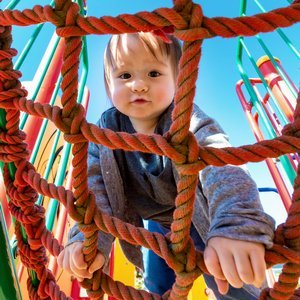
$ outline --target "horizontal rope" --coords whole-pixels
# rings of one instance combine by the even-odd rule
[[[228,38],[239,36],[253,36],[261,32],[271,32],[278,28],[288,27],[300,21],[300,3],[296,3],[287,7],[276,9],[266,13],[258,14],[254,16],[248,16],[232,18],[220,17],[209,18],[204,16],[201,28],[188,29],[188,22],[181,15],[171,8],[162,8],[149,12],[141,12],[133,15],[129,14],[122,14],[116,17],[111,17],[107,16],[98,18],[94,17],[84,17],[79,14],[75,16],[74,25],[67,27],[59,27],[64,25],[65,21],[66,15],[63,11],[57,11],[50,6],[43,6],[37,5],[31,9],[26,9],[22,11],[16,10],[6,10],[0,12],[0,23],[3,26],[15,25],[22,26],[27,26],[40,23],[49,22],[58,27],[57,32],[61,37],[80,36],[91,34],[108,34],[131,33],[139,31],[150,31],[170,26],[174,26],[176,36],[181,39],[187,41],[210,38],[217,36]]]

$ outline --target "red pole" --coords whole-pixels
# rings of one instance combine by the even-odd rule
[[[269,170],[269,171],[277,188],[279,194],[284,205],[286,210],[288,210],[291,204],[291,198],[290,194],[282,177],[279,170],[274,162],[270,157],[265,160]],[[236,86],[236,91],[245,113],[251,128],[257,140],[257,141],[261,141],[265,140],[261,130],[260,130],[258,122],[258,114],[252,115],[251,111],[252,107],[246,100],[242,91],[241,85],[244,83],[241,79]]]
[[[43,104],[49,103],[50,101],[58,79],[61,69],[63,57],[63,53],[65,44],[63,38],[59,42],[49,66],[49,68],[44,78],[41,86],[36,98],[35,102]],[[25,140],[28,145],[29,150],[32,151],[34,147],[40,129],[43,121],[43,119],[35,116],[30,115],[27,120],[23,129],[26,134],[26,140]]]
[[[271,89],[274,96],[283,112],[286,116],[289,121],[293,123],[293,117],[294,111],[296,104],[296,99],[288,87],[286,83],[277,71],[273,65],[269,57],[267,56],[263,56],[257,61],[257,65],[262,73],[267,82]],[[275,58],[275,60],[280,67],[281,70],[285,73],[282,67],[278,58]],[[292,87],[294,87],[292,82],[289,80]],[[288,76],[286,75],[288,79]]]

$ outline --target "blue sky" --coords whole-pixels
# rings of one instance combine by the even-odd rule
[[[240,78],[236,62],[237,38],[226,39],[217,37],[204,41],[195,101],[204,111],[217,120],[228,134],[233,146],[255,143],[255,139],[249,126],[235,91],[235,84]],[[90,65],[87,85],[91,93],[90,100],[90,105],[87,115],[88,122],[96,122],[102,111],[111,106],[105,94],[103,82],[103,69],[102,60],[104,48],[109,36],[87,36],[89,60]],[[115,0],[105,1],[107,0],[95,1],[87,0],[88,10],[88,15],[99,17],[105,15],[115,16],[122,13],[135,13],[141,11],[150,11],[162,7],[172,7],[172,1],[157,1],[133,0],[129,1]],[[298,86],[299,83],[299,61],[291,55],[286,46],[281,41],[276,33],[271,33],[260,35],[274,55],[280,58],[282,64],[289,75]],[[21,68],[23,75],[23,80],[32,80],[33,77],[54,29],[51,24],[47,24]],[[239,16],[241,0],[199,1],[193,1],[202,5],[204,15],[211,17],[221,16],[232,17]],[[259,164],[249,164],[249,169],[259,187],[275,187],[264,164]],[[34,26],[26,27],[14,27],[13,31],[14,35],[13,47],[20,52],[34,29]],[[284,31],[299,50],[300,42],[299,36],[300,27],[299,23]],[[258,45],[254,38],[247,38],[246,42],[251,50],[252,57],[256,60],[265,53]],[[266,10],[287,6],[288,0],[279,0],[275,1],[261,0],[260,2]],[[278,197],[273,192],[267,196],[262,195],[268,211],[275,204],[280,207]],[[16,9],[32,8],[35,4],[46,5],[51,1],[29,0],[19,3]],[[261,12],[253,0],[248,0],[247,15],[253,15]],[[277,212],[276,219],[281,221],[284,215],[281,209]],[[0,3],[0,8],[4,9],[10,1],[4,0]],[[247,71],[250,77],[258,77],[250,67]],[[273,205],[269,205],[272,200]]]

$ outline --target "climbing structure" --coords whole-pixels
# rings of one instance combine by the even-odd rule
[[[297,36],[288,37],[282,29],[278,28],[274,34],[279,38],[276,41],[276,46],[270,47],[265,39],[258,34],[252,40],[256,46],[256,51],[252,51],[249,42],[243,37],[239,37],[238,40],[237,62],[241,77],[236,86],[236,90],[247,118],[250,126],[257,140],[260,141],[273,138],[281,135],[282,129],[290,122],[294,122],[294,113],[297,102],[298,89],[291,78],[281,62],[282,51],[279,50],[284,48],[289,62],[298,64],[300,57],[300,53],[296,46]],[[275,159],[267,158],[266,162],[278,192],[287,211],[291,204],[291,194],[290,192],[297,174],[297,166],[299,162],[299,155],[292,153]],[[247,11],[247,0],[242,0],[241,15],[245,15]],[[255,0],[253,1],[260,10],[266,12],[261,1]]]
[[[250,17],[228,18],[208,18],[202,15],[201,6],[188,0],[173,0],[174,8],[159,8],[152,12],[141,12],[134,15],[125,14],[115,17],[86,17],[81,15],[79,5],[71,0],[55,0],[53,6],[38,6],[22,11],[10,10],[0,11],[0,105],[6,118],[0,133],[0,158],[4,163],[4,180],[10,201],[9,208],[16,221],[15,231],[17,236],[19,253],[23,264],[35,273],[38,283],[34,285],[30,277],[28,281],[28,290],[31,299],[67,299],[66,295],[61,291],[47,265],[47,252],[56,257],[63,247],[45,226],[45,209],[37,203],[38,193],[56,199],[63,205],[85,235],[84,253],[87,263],[95,258],[98,231],[102,230],[128,242],[150,248],[164,259],[176,274],[176,281],[171,290],[162,297],[126,286],[120,282],[115,282],[101,270],[95,272],[93,278],[82,283],[90,298],[101,299],[104,293],[111,295],[118,299],[186,299],[194,280],[206,271],[201,253],[195,250],[189,234],[195,194],[199,171],[209,165],[222,166],[228,164],[240,165],[249,162],[258,162],[270,157],[277,157],[284,154],[297,152],[300,147],[300,141],[298,136],[300,107],[296,106],[293,122],[286,125],[281,136],[251,145],[218,149],[200,146],[189,129],[202,42],[206,38],[221,37],[251,36],[261,32],[270,32],[279,27],[286,27],[300,21],[300,0],[295,1],[289,6]],[[164,39],[166,33],[174,35],[184,41],[173,114],[171,128],[165,136],[156,135],[130,134],[101,129],[85,120],[85,109],[77,101],[79,60],[83,36],[90,34],[107,34],[130,33],[138,31],[152,31]],[[113,149],[120,149],[165,155],[176,164],[180,177],[177,187],[176,207],[169,237],[138,228],[103,213],[96,207],[94,195],[87,188],[87,149],[89,140]],[[12,47],[11,25],[25,26],[49,22],[57,27],[56,32],[65,42],[61,73],[62,107],[34,102],[27,98],[27,92],[20,84],[21,73],[13,68],[12,59],[17,53]],[[28,152],[24,134],[19,128],[20,111],[52,121],[64,134],[64,139],[72,145],[72,165],[73,171],[72,190],[46,182],[28,160]],[[296,289],[300,273],[300,200],[299,189],[300,179],[298,170],[294,185],[295,189],[287,221],[276,229],[273,248],[266,252],[266,261],[269,266],[280,263],[285,264],[279,279],[272,289],[264,289],[260,299],[300,299],[300,291]],[[26,232],[26,239],[21,235]]]

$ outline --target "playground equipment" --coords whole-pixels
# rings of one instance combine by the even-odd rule
[[[84,1],[55,0],[45,7],[37,6],[27,11],[5,10],[0,13],[0,103],[2,117],[1,126],[1,158],[4,162],[4,180],[9,200],[2,198],[3,213],[1,217],[1,244],[7,245],[0,257],[2,267],[0,278],[6,278],[5,287],[1,284],[0,299],[21,299],[20,279],[24,273],[22,267],[17,276],[14,266],[14,255],[18,252],[18,258],[28,270],[27,287],[31,298],[65,299],[66,295],[56,283],[55,277],[59,276],[54,258],[60,252],[68,215],[78,222],[86,237],[84,253],[87,262],[94,259],[98,228],[119,238],[151,249],[164,258],[177,274],[176,283],[169,295],[169,299],[186,299],[195,279],[206,271],[201,254],[189,247],[189,231],[191,210],[193,205],[195,179],[199,171],[208,165],[242,164],[249,161],[258,162],[268,157],[274,158],[286,154],[293,154],[281,159],[291,170],[291,183],[296,178],[294,187],[298,189],[297,172],[292,167],[298,157],[294,154],[300,147],[297,135],[297,108],[286,104],[283,109],[290,119],[291,124],[283,123],[280,137],[270,136],[271,140],[260,139],[255,145],[224,149],[210,149],[197,145],[188,131],[201,44],[203,39],[216,36],[231,37],[256,34],[292,25],[300,20],[300,2],[295,0],[289,7],[273,10],[271,18],[268,12],[253,17],[229,18],[208,18],[203,16],[200,6],[189,1],[176,0],[172,9],[158,9],[152,13],[145,12],[134,15],[122,15],[115,18],[109,17],[97,18],[85,16]],[[89,94],[85,89],[87,69],[86,41],[84,36],[91,33],[96,34],[145,31],[154,30],[163,37],[165,32],[172,33],[184,41],[184,51],[180,66],[179,87],[175,100],[173,123],[167,136],[150,136],[139,134],[134,136],[102,130],[87,122],[84,116]],[[103,144],[111,149],[121,148],[125,150],[151,152],[169,157],[176,163],[181,177],[178,187],[180,191],[176,199],[176,207],[170,240],[142,229],[137,229],[105,214],[95,208],[94,198],[88,191],[86,179],[86,153],[88,140]],[[299,290],[294,291],[297,285],[299,276],[299,197],[295,192],[290,200],[286,200],[286,207],[290,206],[289,216],[286,223],[276,228],[274,248],[267,251],[266,260],[269,265],[284,263],[283,271],[274,287],[263,291],[262,298],[286,299],[299,297]],[[48,54],[50,58],[42,63],[34,84],[35,88],[30,94],[31,101],[26,98],[27,93],[18,80],[21,74],[17,71],[34,40],[34,35],[13,68],[11,59],[17,52],[10,48],[11,25],[26,25],[37,24],[36,35],[45,21],[56,25],[58,37],[53,37]],[[82,284],[90,297],[101,298],[104,293],[120,299],[161,299],[156,295],[137,290],[120,282],[115,282],[100,270],[94,273],[93,280],[85,280]],[[45,150],[42,139],[46,131],[50,133],[52,151]],[[9,246],[9,233],[14,224],[18,246]],[[75,293],[76,283],[58,278],[57,283],[70,284],[71,293]],[[25,138],[19,128],[27,132],[26,142],[33,151],[29,162]],[[84,65],[79,85],[78,71],[80,53]],[[37,158],[41,158],[41,151],[45,152],[48,165],[43,161],[37,166]],[[272,79],[270,89],[274,95],[279,82]],[[49,119],[59,130],[46,128]],[[56,166],[50,174],[57,157],[64,162]],[[252,117],[248,109],[249,119],[254,125],[258,117]],[[8,8],[12,10],[19,1],[11,1]],[[264,74],[274,73],[273,68],[269,66]],[[47,264],[46,250],[53,256]],[[253,84],[246,80],[241,72],[245,85]],[[72,165],[66,175],[71,155]],[[60,139],[60,131],[64,134],[65,142]],[[39,135],[36,127],[44,128]],[[13,216],[13,223],[10,219],[8,208]],[[53,227],[59,230],[51,234]],[[45,119],[42,125],[38,118]],[[278,121],[272,118],[273,126]],[[24,112],[20,120],[20,110]],[[48,209],[46,214],[42,204]],[[185,95],[184,90],[192,91]],[[258,137],[259,129],[256,125]]]
[[[237,83],[236,90],[243,108],[257,141],[261,141],[274,138],[281,135],[283,129],[289,122],[293,122],[298,90],[294,83],[289,77],[282,66],[279,59],[275,56],[261,37],[258,34],[255,39],[262,49],[266,54],[255,61],[243,37],[239,37],[238,50],[238,66],[242,79]],[[299,158],[298,153],[293,153],[282,156],[276,160],[268,158],[266,160],[267,165],[286,209],[288,210],[292,202],[291,188],[296,177]],[[277,29],[277,32],[290,54],[300,60],[300,54],[292,42],[281,29]],[[243,62],[243,55],[249,62],[259,78],[249,78],[249,76]],[[246,1],[242,1],[241,13],[242,16],[246,14]],[[259,1],[254,1],[261,11],[265,11]],[[274,49],[279,54],[280,44]],[[245,94],[242,88],[244,85],[247,89]],[[248,94],[250,101],[246,100]]]
[[[236,84],[236,90],[246,116],[255,136],[258,142],[281,135],[285,125],[294,121],[294,112],[296,107],[298,90],[294,83],[288,75],[281,64],[280,60],[275,56],[261,37],[257,34],[256,41],[267,55],[259,57],[256,62],[243,37],[239,37],[238,50],[238,66],[242,79]],[[296,177],[299,160],[298,153],[292,153],[284,156],[279,159],[266,158],[266,163],[277,189],[270,189],[262,188],[261,191],[274,191],[278,192],[287,212],[292,204],[291,188]],[[288,52],[300,61],[300,54],[292,42],[280,28],[276,30],[281,39],[282,44],[285,44]],[[248,60],[258,78],[249,78],[249,68],[245,67],[243,60],[243,56]],[[272,287],[276,281],[274,275],[270,270],[269,275],[269,283]],[[242,1],[241,12],[241,16],[246,15],[246,1]],[[260,10],[264,12],[265,10],[259,1],[254,1]],[[278,44],[275,50],[280,54],[278,50],[283,45]],[[245,85],[246,91],[242,90]],[[246,101],[248,95],[250,100]]]

